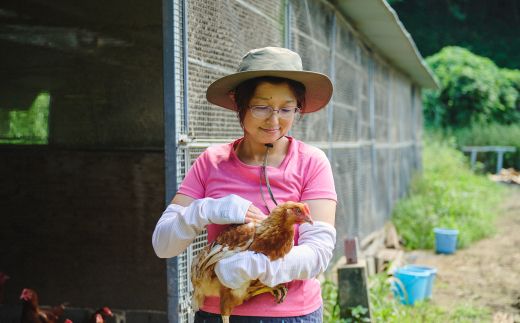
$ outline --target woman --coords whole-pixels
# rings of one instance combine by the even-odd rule
[[[332,256],[335,240],[334,222],[337,199],[330,165],[324,153],[287,135],[298,113],[312,113],[325,107],[332,94],[332,84],[325,75],[302,70],[301,56],[285,48],[267,47],[250,51],[244,56],[237,72],[217,80],[208,87],[207,98],[209,102],[237,112],[245,136],[231,143],[210,147],[200,155],[188,172],[177,193],[159,221],[153,235],[153,246],[158,256],[164,258],[176,256],[185,250],[198,234],[207,226],[208,241],[213,241],[223,228],[222,224],[245,223],[265,218],[277,201],[303,201],[308,204],[315,225],[303,224],[296,228],[295,247],[282,259],[272,262],[264,255],[246,251],[222,260],[216,266],[215,271],[221,282],[229,288],[237,288],[245,281],[256,279],[269,286],[287,283],[289,292],[284,302],[277,305],[270,294],[259,295],[234,308],[230,322],[322,322],[322,305],[320,285],[315,277],[325,270]],[[207,297],[200,311],[196,313],[195,322],[216,322],[220,319],[218,298]]]

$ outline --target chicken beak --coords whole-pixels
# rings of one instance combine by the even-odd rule
[[[304,222],[311,223],[309,224],[313,225],[313,221],[310,214],[310,209],[306,203],[304,203],[304,211],[303,209],[304,219],[303,217]]]

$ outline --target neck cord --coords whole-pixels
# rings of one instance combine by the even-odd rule
[[[262,187],[262,177],[264,177],[266,185],[272,201],[273,201],[275,205],[279,205],[278,204],[272,192],[267,174],[266,168],[269,149],[273,147],[273,144],[265,144],[266,148],[266,152],[264,156],[264,160],[263,164],[261,168],[260,187],[261,196],[264,203],[269,212],[271,212],[271,211],[267,205],[267,203],[265,199]]]

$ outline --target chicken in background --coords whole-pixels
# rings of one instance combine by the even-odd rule
[[[6,274],[4,272],[0,272],[0,304],[3,304],[4,298],[4,293],[6,281],[10,279],[10,277]]]
[[[114,315],[109,307],[105,306],[96,310],[90,317],[86,323],[105,323],[105,320],[109,317],[113,317]]]
[[[38,294],[33,289],[24,288],[20,297],[22,301],[22,308],[21,323],[57,323],[64,312],[65,308],[65,304],[61,304],[57,306],[50,308],[40,308]],[[67,323],[71,323],[73,322],[67,319],[64,321]]]
[[[270,293],[274,296],[274,300],[279,303],[283,302],[287,293],[287,289],[284,284],[279,285],[272,288],[263,284],[258,280],[251,281],[238,289],[230,289],[221,284],[214,270],[216,263],[220,260],[231,256],[237,253],[248,250],[264,254],[272,261],[282,258],[292,249],[294,238],[294,224],[300,224],[306,222],[313,224],[308,206],[304,203],[287,202],[277,206],[264,221],[230,226],[219,235],[215,241],[208,245],[197,255],[192,264],[191,271],[191,280],[194,290],[192,301],[192,307],[196,312],[206,296],[220,296],[222,318],[224,323],[229,322],[229,317],[234,307],[255,296],[264,293]]]

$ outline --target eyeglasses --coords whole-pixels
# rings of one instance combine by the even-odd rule
[[[252,106],[250,107],[253,117],[261,119],[266,119],[271,117],[274,112],[277,112],[279,117],[285,119],[289,119],[293,117],[301,108],[295,107],[286,107],[278,109],[274,109],[273,107],[269,106],[263,106],[259,105],[257,106]]]

